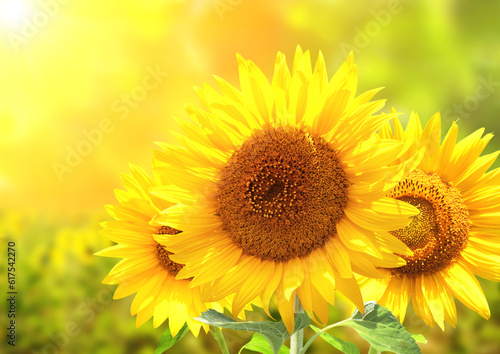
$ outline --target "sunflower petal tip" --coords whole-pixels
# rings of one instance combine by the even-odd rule
[[[248,61],[240,54],[238,53],[236,54],[237,60],[237,62],[239,66],[246,67],[248,65]]]
[[[354,62],[354,55],[353,51],[350,51],[346,59],[346,63],[347,62],[351,64]]]

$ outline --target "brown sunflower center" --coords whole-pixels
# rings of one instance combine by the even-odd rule
[[[344,215],[344,208],[347,203],[347,189],[350,184],[332,146],[323,139],[302,129],[290,127],[267,128],[256,132],[234,152],[221,172],[217,193],[218,203],[218,211],[225,229],[229,234],[234,243],[241,247],[244,253],[266,260],[284,262],[293,258],[306,256],[315,249],[323,246],[328,239],[336,234],[336,224]]]
[[[167,270],[170,275],[176,276],[179,271],[183,268],[183,265],[173,262],[168,256],[173,253],[167,251],[161,244],[157,243],[155,249],[157,257],[161,266],[166,270]],[[162,226],[158,229],[157,234],[175,235],[182,232],[178,230],[167,226]]]
[[[420,210],[420,214],[413,217],[413,221],[405,228],[390,232],[414,251],[414,256],[402,256],[408,262],[405,266],[389,270],[394,274],[417,275],[434,273],[446,268],[459,257],[460,253],[467,246],[469,229],[468,212],[457,188],[443,180],[435,174],[428,174],[417,169],[405,180],[401,182],[388,196],[412,204]]]

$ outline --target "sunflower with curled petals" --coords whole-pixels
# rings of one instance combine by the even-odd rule
[[[221,304],[217,303],[204,304],[202,300],[200,287],[189,287],[189,280],[174,279],[183,266],[172,261],[169,257],[170,253],[153,238],[156,234],[177,235],[181,232],[168,226],[156,225],[151,221],[162,211],[173,204],[152,195],[149,190],[160,183],[156,180],[151,179],[145,172],[135,165],[130,165],[132,176],[122,174],[122,180],[126,190],[114,190],[120,205],[107,205],[107,211],[115,220],[102,223],[103,229],[99,232],[118,244],[103,250],[95,254],[101,256],[123,258],[110,272],[102,282],[106,284],[119,284],[112,298],[119,299],[137,292],[131,306],[131,315],[136,315],[136,326],[140,326],[153,316],[153,327],[158,327],[168,318],[171,333],[174,337],[186,322],[193,335],[198,336],[202,325],[207,333],[208,326],[192,320],[208,308],[214,308],[220,311],[229,304],[226,299],[222,299]]]
[[[392,198],[412,204],[420,210],[420,215],[413,217],[412,224],[390,232],[415,252],[413,256],[403,255],[408,263],[401,267],[385,270],[392,278],[381,279],[359,278],[365,300],[375,300],[390,309],[402,322],[411,297],[414,312],[432,327],[436,322],[443,330],[445,321],[454,326],[458,320],[453,296],[486,319],[491,315],[483,292],[475,275],[500,282],[500,168],[487,172],[500,152],[480,156],[493,134],[483,136],[484,128],[478,130],[457,143],[458,126],[453,123],[441,144],[441,119],[439,113],[435,114],[423,129],[417,115],[412,113],[405,132],[397,118],[393,121],[394,131],[388,123],[381,128],[379,135],[384,138],[393,138],[403,141],[407,139],[414,141],[413,149],[425,149],[425,155],[417,168],[413,171],[387,195]]]
[[[282,53],[278,53],[271,84],[255,64],[238,56],[241,90],[237,89],[219,77],[215,77],[221,93],[207,85],[196,90],[207,110],[187,105],[187,111],[195,123],[179,122],[185,134],[174,133],[182,145],[159,144],[162,149],[154,152],[158,173],[169,183],[152,189],[152,194],[175,204],[154,221],[160,224],[184,230],[180,236],[156,235],[155,240],[174,253],[170,259],[185,265],[176,278],[193,278],[191,285],[211,284],[203,295],[205,300],[214,300],[234,293],[233,314],[237,315],[249,301],[259,296],[268,315],[270,298],[276,295],[278,309],[288,330],[292,333],[294,326],[294,300],[296,294],[308,315],[324,323],[328,320],[328,303],[334,304],[334,290],[338,290],[363,311],[363,300],[353,271],[370,276],[386,276],[375,267],[397,267],[406,263],[394,253],[412,255],[405,245],[387,232],[395,226],[404,228],[419,211],[416,207],[384,195],[416,164],[417,158],[389,167],[383,167],[400,156],[411,144],[391,139],[372,139],[372,134],[396,114],[374,114],[384,106],[384,100],[371,101],[378,88],[356,96],[357,70],[351,54],[332,78],[328,79],[325,63],[321,52],[313,71],[309,53],[297,48],[291,72]]]

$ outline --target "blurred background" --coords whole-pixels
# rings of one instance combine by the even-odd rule
[[[277,50],[286,53],[290,64],[297,44],[310,51],[314,62],[321,49],[331,76],[352,50],[359,68],[359,92],[382,86],[387,87],[376,97],[388,99],[386,112],[394,105],[407,121],[410,112],[415,109],[426,122],[435,111],[441,111],[445,130],[457,118],[462,137],[479,128],[495,133],[500,126],[500,1],[414,0],[349,1],[345,0],[107,0],[0,0],[0,233],[5,254],[8,240],[17,243],[17,347],[6,346],[7,311],[1,311],[1,353],[153,353],[165,326],[154,330],[150,321],[137,330],[129,311],[132,297],[117,301],[111,299],[114,287],[99,283],[117,260],[94,257],[94,253],[111,243],[98,235],[99,222],[109,220],[102,205],[114,203],[113,188],[121,188],[119,172],[128,172],[129,161],[149,170],[155,141],[173,141],[168,130],[178,130],[172,116],[185,118],[183,103],[200,103],[191,87],[205,83],[215,84],[212,73],[222,77],[238,87],[236,52],[255,62],[270,79]],[[493,315],[488,322],[458,303],[458,328],[428,328],[410,312],[404,323],[412,333],[423,333],[430,343],[421,346],[423,353],[500,353],[500,285],[481,279]],[[209,335],[196,340],[189,333],[171,353],[219,353],[218,346]],[[226,332],[231,352],[236,352],[252,334]],[[368,349],[356,333],[339,329],[332,333],[359,344],[362,353]],[[331,313],[331,321],[343,319],[349,314],[341,302]],[[327,353],[335,350],[318,339],[310,353]],[[500,137],[494,137],[485,152],[499,150]],[[7,261],[1,261],[0,270],[6,275]],[[1,308],[7,310],[8,302],[3,301]],[[249,317],[262,319],[258,312]],[[7,290],[6,278],[1,288]]]

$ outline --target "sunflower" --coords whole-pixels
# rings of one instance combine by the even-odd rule
[[[209,327],[190,318],[198,316],[210,306],[222,312],[223,308],[219,303],[206,304],[202,303],[200,287],[189,287],[189,280],[174,279],[183,266],[170,260],[168,251],[154,239],[155,234],[177,235],[181,231],[165,226],[152,225],[151,221],[164,209],[173,205],[154,196],[148,190],[160,183],[148,177],[146,173],[135,165],[130,165],[132,176],[122,174],[122,180],[126,190],[116,190],[115,195],[121,205],[107,205],[107,211],[115,220],[102,223],[101,234],[118,243],[118,244],[96,253],[101,256],[123,258],[102,282],[106,284],[119,284],[112,298],[119,299],[137,293],[131,305],[131,315],[136,315],[136,326],[140,326],[153,316],[153,326],[158,328],[168,317],[170,330],[173,337],[186,322],[192,333],[197,336],[202,325],[207,332]]]
[[[486,173],[497,157],[499,152],[479,157],[481,153],[491,138],[492,134],[483,135],[484,129],[478,130],[457,143],[458,126],[453,123],[441,145],[441,119],[439,113],[434,114],[423,130],[417,115],[412,113],[405,132],[396,117],[393,122],[394,132],[388,123],[380,131],[380,137],[414,141],[413,149],[425,148],[425,155],[418,166],[387,195],[392,198],[412,204],[421,211],[407,227],[390,232],[415,252],[413,256],[402,255],[408,263],[401,267],[385,270],[392,278],[380,279],[360,278],[360,283],[365,300],[373,299],[386,306],[403,322],[410,297],[415,311],[428,325],[433,326],[435,322],[444,330],[444,320],[455,327],[457,319],[456,309],[453,296],[486,319],[491,315],[483,292],[475,275],[495,281],[500,281],[500,168]]]
[[[161,150],[155,151],[156,171],[168,183],[152,189],[152,194],[175,204],[155,219],[156,223],[183,230],[180,236],[156,235],[155,240],[174,254],[169,258],[186,266],[176,275],[178,279],[193,278],[191,285],[211,284],[203,294],[204,300],[213,300],[235,293],[232,313],[236,316],[248,302],[259,296],[268,315],[270,298],[275,294],[280,315],[291,333],[294,326],[294,303],[296,294],[308,314],[324,324],[328,318],[328,303],[334,304],[334,289],[338,290],[363,311],[363,300],[353,271],[372,276],[385,276],[376,267],[395,267],[405,264],[404,260],[392,253],[413,254],[405,245],[387,232],[395,226],[404,228],[419,211],[415,206],[384,196],[418,160],[413,156],[408,162],[385,168],[412,145],[391,139],[372,139],[372,134],[396,113],[373,115],[385,105],[383,100],[369,101],[380,89],[368,91],[356,97],[357,71],[351,54],[330,81],[321,52],[313,71],[309,52],[304,52],[298,47],[291,72],[282,53],[278,53],[271,84],[255,64],[238,56],[241,91],[219,77],[215,77],[222,94],[207,85],[196,90],[207,111],[190,104],[185,107],[195,124],[177,120],[186,134],[173,133],[183,146],[160,143]]]

